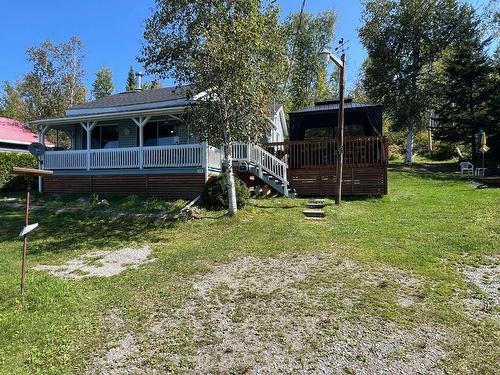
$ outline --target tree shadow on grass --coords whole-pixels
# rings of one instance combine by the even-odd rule
[[[460,176],[459,169],[456,164],[448,162],[434,163],[418,162],[414,162],[411,166],[407,166],[402,163],[391,163],[387,171],[403,173],[424,179],[428,179],[446,181],[444,180],[453,181],[467,181],[467,179]]]
[[[160,241],[158,228],[169,230],[175,226],[175,222],[161,223],[152,223],[146,219],[94,216],[90,214],[73,214],[69,213],[55,214],[38,211],[33,213],[30,223],[38,222],[39,226],[30,237],[30,254],[73,252],[86,249],[110,249],[131,242],[155,242]],[[7,214],[5,222],[0,229],[0,242],[15,240],[24,224],[22,214],[12,213],[11,215]]]

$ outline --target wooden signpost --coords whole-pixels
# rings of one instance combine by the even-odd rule
[[[23,237],[22,261],[21,266],[21,280],[20,285],[21,295],[24,295],[25,285],[26,263],[27,253],[28,237],[27,237],[30,232],[38,226],[38,223],[30,225],[29,223],[30,205],[30,198],[31,186],[33,182],[35,177],[42,177],[51,176],[53,173],[53,171],[47,170],[31,169],[27,168],[13,167],[12,170],[13,174],[22,175],[25,177],[27,184],[26,197],[25,220],[25,225],[23,229],[20,234],[20,237]]]

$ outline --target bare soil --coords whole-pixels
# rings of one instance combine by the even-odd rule
[[[128,269],[136,268],[152,261],[149,257],[151,253],[151,249],[147,246],[139,249],[128,248],[112,251],[100,251],[89,253],[68,261],[62,265],[40,265],[33,268],[36,270],[44,270],[48,271],[54,276],[66,279],[79,280],[84,278],[93,276],[106,277],[110,277],[121,273]]]

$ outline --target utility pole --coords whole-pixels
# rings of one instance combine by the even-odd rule
[[[337,205],[341,203],[342,190],[343,172],[344,139],[344,102],[345,80],[345,67],[346,55],[343,49],[341,57],[340,75],[339,90],[339,102],[338,125],[338,146],[339,144],[337,161],[336,178],[336,191],[335,202]]]
[[[342,190],[343,170],[344,138],[344,102],[345,80],[345,66],[346,60],[345,45],[347,42],[342,37],[339,41],[339,46],[335,50],[336,52],[341,49],[341,59],[339,59],[328,51],[327,47],[320,52],[320,57],[327,63],[331,61],[339,68],[340,75],[339,86],[339,101],[338,124],[337,144],[338,144],[336,163],[336,190],[335,203],[340,205],[341,201]]]

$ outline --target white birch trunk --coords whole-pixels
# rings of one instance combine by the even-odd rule
[[[226,169],[227,183],[228,201],[229,205],[228,210],[228,214],[233,217],[237,212],[237,205],[235,183],[233,170],[232,163],[233,165],[232,146],[229,141],[225,146],[225,159]]]
[[[405,165],[411,165],[413,161],[414,137],[414,129],[413,127],[408,130],[407,136],[406,147],[405,158],[405,162],[404,160]]]

